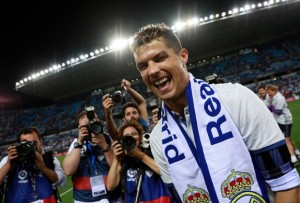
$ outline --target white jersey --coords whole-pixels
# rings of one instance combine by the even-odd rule
[[[267,107],[268,105],[269,107],[270,102],[270,98],[268,94],[267,93],[265,98],[261,98],[261,99]]]
[[[239,84],[234,84],[228,83],[226,84],[220,84],[212,85],[215,89],[223,105],[235,124],[241,135],[249,151],[253,151],[258,150],[283,140],[285,139],[279,127],[272,114],[260,99],[248,88]],[[155,161],[160,169],[161,176],[164,182],[168,183],[172,183],[166,161],[163,156],[161,134],[162,125],[161,119],[151,132],[150,141],[151,148]],[[192,132],[187,106],[184,111],[186,119],[186,130],[192,141],[195,143],[191,132]]]
[[[272,104],[276,110],[281,110],[282,112],[282,113],[278,115],[279,114],[273,113],[273,114],[276,121],[280,124],[286,125],[287,124],[292,124],[292,115],[289,109],[288,110],[288,105],[286,101],[284,96],[279,92],[278,91],[270,101],[270,104]]]

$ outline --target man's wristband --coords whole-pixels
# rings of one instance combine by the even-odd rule
[[[101,152],[105,153],[109,151],[111,147],[109,144],[108,144],[106,148],[101,150],[103,151]]]

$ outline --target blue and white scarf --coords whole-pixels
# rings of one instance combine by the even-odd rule
[[[183,202],[211,202],[216,203],[220,202],[224,203],[233,202],[269,202],[266,190],[263,181],[256,172],[248,150],[237,128],[222,104],[215,91],[212,87],[204,81],[194,78],[191,73],[189,76],[189,83],[186,89],[192,132],[187,132],[181,125],[178,120],[170,110],[163,103],[162,114],[162,140],[164,156],[167,162],[171,178]]]

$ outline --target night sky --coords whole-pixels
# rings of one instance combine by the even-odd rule
[[[191,1],[187,0],[181,1],[176,0],[170,1],[158,0],[145,1],[141,0],[137,1],[129,1],[122,0],[116,1],[57,1],[45,1],[33,2],[23,1],[19,3],[11,2],[7,2],[8,5],[1,7],[0,17],[1,21],[1,44],[2,52],[1,56],[0,91],[0,102],[2,109],[11,104],[15,103],[21,99],[23,104],[34,102],[39,103],[40,99],[30,97],[14,91],[15,82],[35,72],[49,67],[55,64],[64,62],[72,57],[77,57],[82,53],[89,53],[97,48],[107,46],[115,38],[127,38],[131,35],[140,27],[149,23],[155,23],[164,22],[171,26],[179,19],[185,19],[195,16],[203,16],[227,11],[237,5],[242,6],[247,3],[244,1],[221,0],[197,1]],[[17,102],[17,109],[21,102]]]

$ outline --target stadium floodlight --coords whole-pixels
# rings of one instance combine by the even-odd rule
[[[197,25],[198,23],[198,19],[199,18],[196,17],[192,18],[188,20],[187,21],[187,25],[190,26]]]
[[[181,30],[185,27],[185,23],[183,22],[177,21],[179,22],[175,23],[175,29],[177,30]]]
[[[29,75],[28,80],[32,80],[32,77],[30,76]]]
[[[263,0],[265,1],[257,4],[246,4],[245,6],[238,8],[238,7],[228,11],[227,13],[225,12],[220,13],[222,14],[214,14],[216,15],[211,14],[211,15],[199,18],[195,17],[187,20],[185,21],[178,22],[173,26],[171,28],[174,32],[190,27],[194,25],[198,25],[203,23],[207,21],[212,21],[217,20],[221,17],[220,16],[224,17],[227,15],[229,16],[235,14],[242,14],[252,9],[266,7],[272,7],[275,3],[278,4],[281,2],[285,2],[288,0]],[[92,51],[88,54],[83,54],[78,58],[73,58],[63,63],[45,70],[38,73],[33,74],[26,79],[26,78],[22,80],[22,84],[27,82],[27,81],[31,79],[35,79],[41,75],[43,75],[54,70],[60,69],[62,67],[69,66],[80,61],[85,62],[84,60],[90,57],[92,57],[92,59],[97,55],[101,53],[105,53],[105,52],[109,53],[115,50],[119,50],[124,48],[127,44],[132,44],[133,40],[133,36],[125,40],[115,40],[110,46],[106,46],[105,48],[96,49],[94,52]],[[19,84],[20,86],[20,82],[18,82]]]
[[[128,45],[128,40],[122,39],[118,39],[114,40],[111,44],[112,49],[116,50],[120,50],[124,48]]]
[[[22,80],[20,80],[20,83],[23,84],[25,82]]]
[[[128,40],[129,45],[131,45],[133,43],[134,39],[133,36],[130,36]],[[175,30],[172,28],[172,30]],[[173,26],[172,26],[173,27]]]
[[[21,84],[18,82],[16,82],[16,86],[19,86]]]
[[[247,11],[251,10],[250,9],[250,4],[249,6],[248,4],[244,6],[244,10]]]

